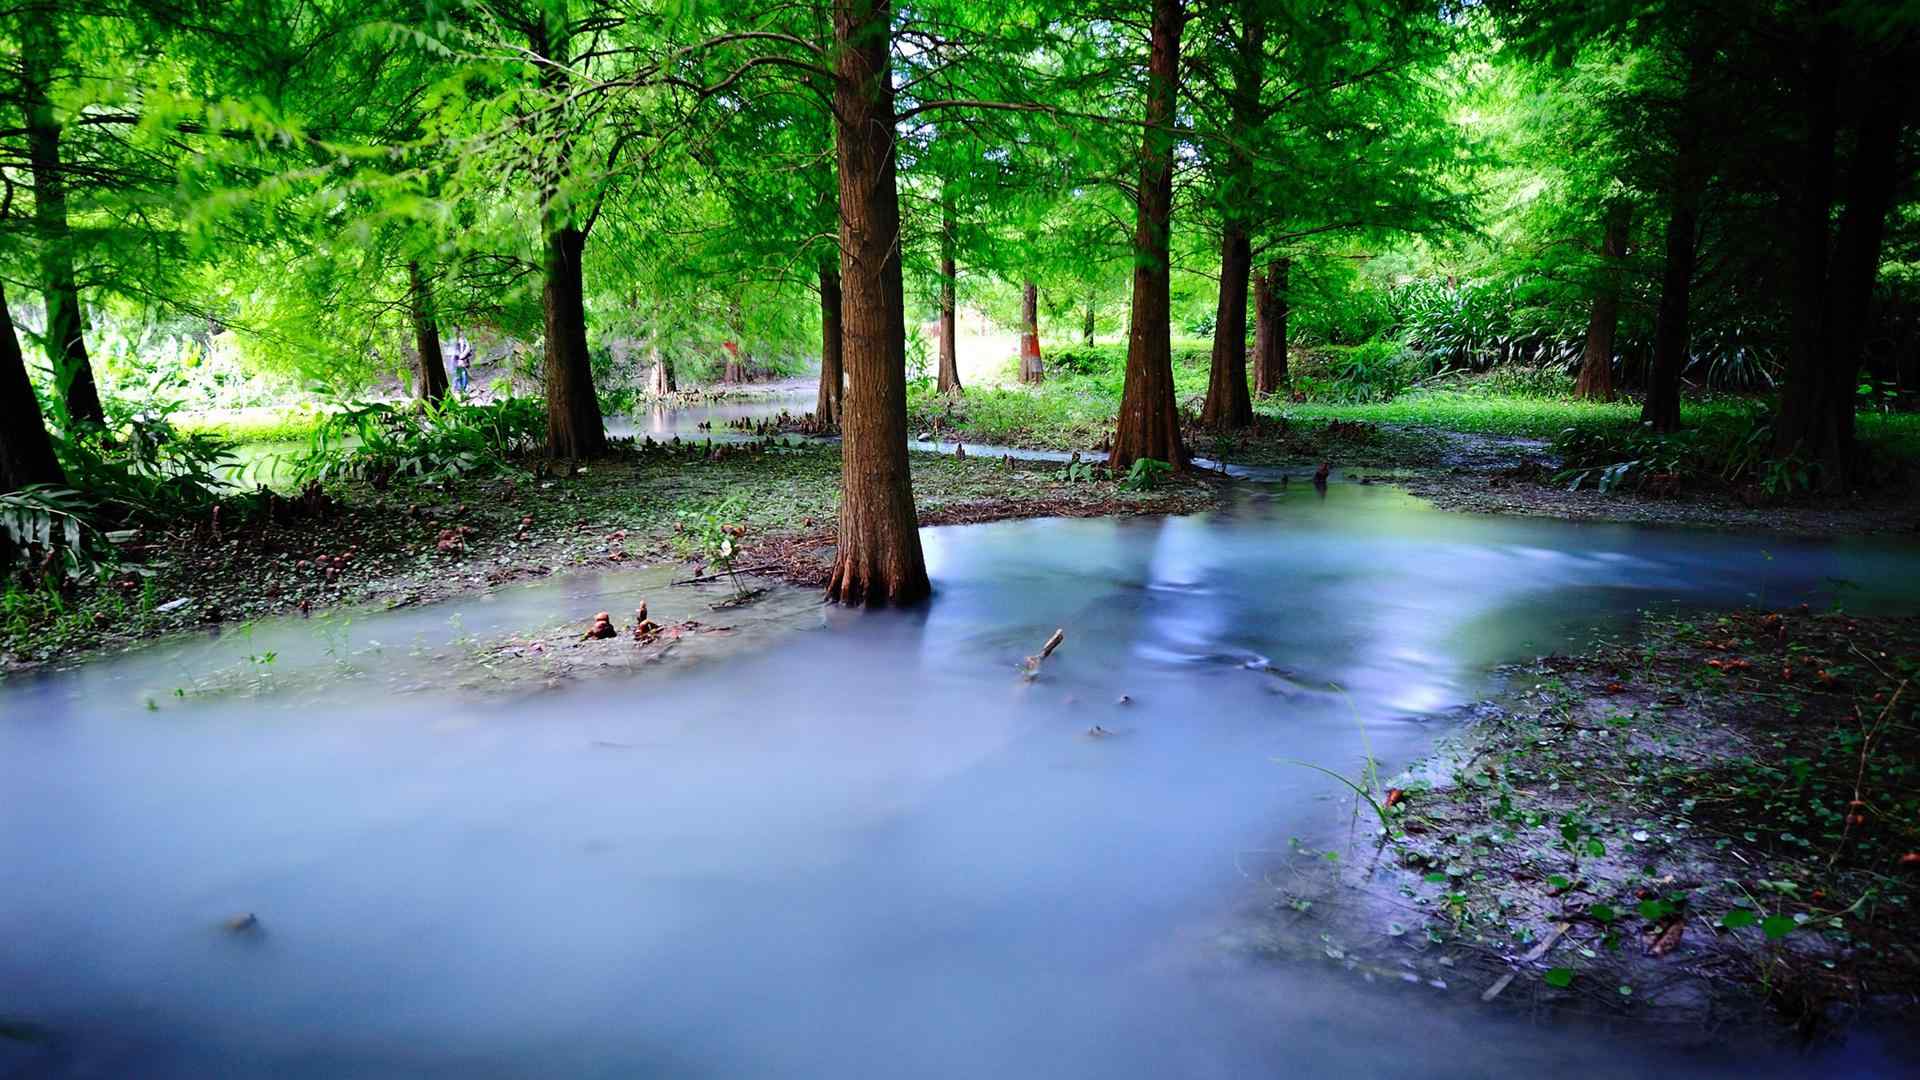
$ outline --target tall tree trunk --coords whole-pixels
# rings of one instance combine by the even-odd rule
[[[896,171],[894,96],[890,73],[891,7],[889,0],[834,0],[836,149],[839,168],[844,356],[848,385],[842,420],[842,498],[835,560],[827,597],[844,604],[911,604],[930,593],[914,507],[907,453],[904,302],[898,240],[900,224]]]
[[[1899,154],[1905,111],[1911,108],[1911,88],[1895,58],[1883,56],[1872,62],[1866,84],[1870,89],[1860,119],[1846,185],[1846,202],[1839,219],[1827,283],[1824,364],[1813,387],[1815,415],[1794,445],[1800,454],[1818,468],[1817,479],[1823,490],[1842,490],[1851,478],[1855,454],[1855,393],[1888,214],[1900,179]]]
[[[840,423],[845,392],[843,363],[842,292],[837,259],[822,260],[818,269],[821,304],[822,334],[822,357],[820,383],[816,402],[815,417],[821,425],[836,426]]]
[[[64,45],[53,22],[55,4],[28,9],[22,17],[21,65],[27,148],[35,198],[34,225],[40,247],[39,269],[46,312],[46,348],[69,420],[83,424],[104,425],[104,412],[84,338],[84,323],[75,273],[74,242],[68,219],[66,170],[61,159],[62,131],[50,99],[51,81],[63,58]]]
[[[558,147],[541,186],[540,211],[544,236],[543,301],[545,348],[543,368],[548,425],[548,456],[555,458],[589,458],[604,455],[607,449],[603,419],[593,381],[584,311],[583,257],[587,233],[573,223],[559,204],[559,184],[570,168],[569,142],[565,131],[540,131]],[[551,100],[565,101],[571,72],[565,56],[570,29],[562,17],[551,26],[544,14],[529,27],[529,52],[545,61],[539,75],[541,89]],[[549,116],[556,125],[567,121],[561,110]]]
[[[1699,213],[1708,174],[1708,163],[1704,160],[1702,102],[1707,89],[1712,47],[1704,29],[1698,29],[1687,49],[1687,78],[1677,131],[1665,245],[1666,258],[1656,317],[1653,358],[1641,420],[1658,432],[1677,431],[1681,425],[1680,382],[1690,356],[1690,295],[1697,254]]]
[[[1614,399],[1613,358],[1624,270],[1622,262],[1626,253],[1630,224],[1631,204],[1623,199],[1608,204],[1601,254],[1605,264],[1592,304],[1590,319],[1574,394],[1578,398],[1597,401],[1610,401]]]
[[[652,361],[649,379],[649,393],[656,398],[664,398],[674,393],[677,388],[672,362],[660,348],[656,341],[650,347]]]
[[[410,314],[414,329],[417,357],[415,393],[422,400],[438,403],[444,398],[448,390],[448,378],[443,356],[430,283],[422,274],[417,261],[410,261],[408,265]]]
[[[4,287],[0,284],[0,493],[14,491],[31,484],[65,484],[64,475],[55,455],[38,402],[32,387],[4,293]]]
[[[1261,281],[1256,296],[1256,324],[1254,370],[1255,395],[1263,397],[1282,391],[1288,379],[1288,338],[1290,258],[1280,258],[1270,262],[1268,272]]]
[[[584,287],[581,262],[586,238],[582,231],[569,225],[550,230],[546,244],[545,285],[543,295],[545,334],[544,376],[548,423],[548,455],[555,458],[590,458],[604,455],[607,449],[603,419],[592,378],[584,314]]]
[[[744,350],[744,325],[741,304],[737,298],[729,302],[728,329],[733,339],[723,344],[727,355],[722,376],[723,383],[732,384],[745,382],[747,377]]]
[[[952,204],[943,191],[942,205],[939,301],[939,328],[937,389],[941,394],[963,392],[957,366],[955,225]]]
[[[1251,263],[1250,245],[1244,227],[1237,222],[1230,222],[1223,231],[1221,277],[1212,350],[1209,385],[1201,417],[1202,425],[1220,432],[1251,425],[1253,416],[1247,381],[1246,335],[1246,314]]]
[[[1792,318],[1788,357],[1774,433],[1774,451],[1777,456],[1808,455],[1825,458],[1837,450],[1837,433],[1829,422],[1835,411],[1826,399],[1830,386],[1826,374],[1828,272],[1831,253],[1835,163],[1839,133],[1838,100],[1840,65],[1837,32],[1825,24],[1811,36],[1804,91],[1806,96],[1805,142],[1802,148],[1800,199],[1795,209]],[[1824,18],[1828,5],[1815,4],[1813,10]]]
[[[1096,295],[1090,288],[1085,299],[1083,330],[1083,344],[1088,347],[1092,347],[1095,343],[1096,317]]]
[[[1037,324],[1038,302],[1037,286],[1031,280],[1023,284],[1019,347],[1020,353],[1019,379],[1022,383],[1039,384],[1045,381],[1045,367],[1042,358]]]
[[[1169,254],[1175,110],[1178,82],[1179,47],[1184,18],[1181,0],[1154,0],[1134,243],[1134,271],[1128,357],[1120,409],[1109,463],[1116,472],[1127,472],[1137,459],[1156,459],[1183,470],[1188,459],[1182,443],[1173,381],[1170,336],[1170,267]]]
[[[1264,66],[1265,17],[1262,0],[1238,0],[1239,30],[1232,62],[1232,84],[1228,94],[1230,117],[1227,157],[1219,194],[1223,208],[1221,271],[1208,390],[1202,410],[1202,423],[1215,432],[1250,426],[1253,416],[1247,382],[1246,329],[1248,292],[1253,263],[1244,209],[1253,201],[1253,164],[1245,147],[1262,117],[1260,96]]]
[[[1809,71],[1807,132],[1796,242],[1792,345],[1774,435],[1775,454],[1796,456],[1816,467],[1816,480],[1824,490],[1840,490],[1850,481],[1855,459],[1854,428],[1855,387],[1888,212],[1899,177],[1898,149],[1912,88],[1896,56],[1876,56],[1867,70],[1865,101],[1859,114],[1837,234],[1832,229],[1837,145],[1840,135],[1838,92],[1844,58],[1858,54],[1845,45],[1837,28],[1823,25],[1812,43]],[[1830,5],[1816,7],[1823,15]]]

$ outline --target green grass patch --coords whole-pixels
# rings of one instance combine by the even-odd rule
[[[328,416],[326,411],[308,406],[235,409],[177,414],[173,419],[175,427],[184,432],[201,432],[216,435],[235,442],[305,442]]]

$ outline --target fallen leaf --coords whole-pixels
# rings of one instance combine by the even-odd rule
[[[1650,956],[1665,956],[1679,946],[1684,935],[1685,920],[1681,917],[1677,917],[1662,927],[1655,927],[1650,937],[1647,951]]]

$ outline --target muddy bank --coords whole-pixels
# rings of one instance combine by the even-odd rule
[[[1344,781],[1342,823],[1267,868],[1258,911],[1246,919],[1238,944],[1246,949],[1507,1011],[1552,1017],[1590,1016],[1683,1041],[1710,1041],[1731,1025],[1759,1025],[1792,1037],[1838,1033],[1852,1019],[1920,1016],[1920,743],[1914,678],[1920,671],[1920,619],[1871,619],[1793,611],[1646,620],[1633,635],[1511,670],[1508,692],[1454,716],[1460,729],[1431,756],[1391,779],[1357,768]]]
[[[277,615],[310,615],[356,605],[410,606],[573,571],[673,567],[686,577],[709,569],[685,533],[688,521],[725,500],[746,528],[747,548],[830,550],[841,480],[838,446],[808,440],[708,446],[684,442],[674,449],[628,444],[612,459],[554,469],[539,465],[518,476],[375,487],[342,482],[287,501],[262,519],[149,531],[135,539],[130,553],[139,565],[108,580],[70,586],[57,596],[26,594],[0,627],[0,672],[19,670],[179,632],[235,625]],[[914,454],[913,483],[923,525],[1022,517],[1194,512],[1212,505],[1220,487],[1204,479],[1179,479],[1142,492],[1056,463]],[[766,572],[793,569],[795,580],[811,585],[817,575],[800,561],[782,559]],[[555,612],[556,618],[588,619],[590,612]],[[754,566],[752,554],[734,564]]]
[[[1602,493],[1589,488],[1574,491],[1550,481],[1552,470],[1528,458],[1494,468],[1430,470],[1394,478],[1418,495],[1448,510],[1639,524],[1663,524],[1793,535],[1920,535],[1920,500],[1910,486],[1853,496],[1797,502],[1774,502],[1730,492],[1710,491],[1668,496],[1633,493]]]

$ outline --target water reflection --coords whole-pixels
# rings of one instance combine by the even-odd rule
[[[272,645],[295,667],[402,641],[511,626],[534,613],[626,608],[628,578],[570,580],[453,604],[356,618],[330,646],[302,622],[137,654],[0,690],[1,1015],[43,1025],[51,1044],[0,1040],[0,1075],[586,1075],[1241,1076],[1280,1072],[1410,1076],[1562,1071],[1604,1076],[1894,1071],[1901,1050],[1857,1039],[1819,1063],[1726,1054],[1661,1061],[1636,1040],[1527,1030],[1436,996],[1426,1009],[1317,971],[1253,969],[1197,944],[1245,888],[1235,858],[1324,823],[1332,781],[1277,758],[1353,768],[1363,750],[1400,762],[1429,746],[1434,726],[1417,715],[1479,694],[1489,664],[1544,650],[1645,603],[1829,602],[1836,577],[1875,585],[1856,602],[1911,609],[1920,580],[1913,548],[1443,515],[1387,488],[1334,484],[1323,501],[1302,486],[1211,518],[1013,522],[924,532],[937,598],[914,614],[808,610],[825,626],[667,677],[603,681],[496,703],[425,687],[401,696],[379,679],[345,677],[285,709],[277,699],[144,704],[152,687]],[[1069,636],[1035,682],[1014,670],[1059,625]],[[258,913],[266,934],[239,942],[216,925],[239,910]]]

